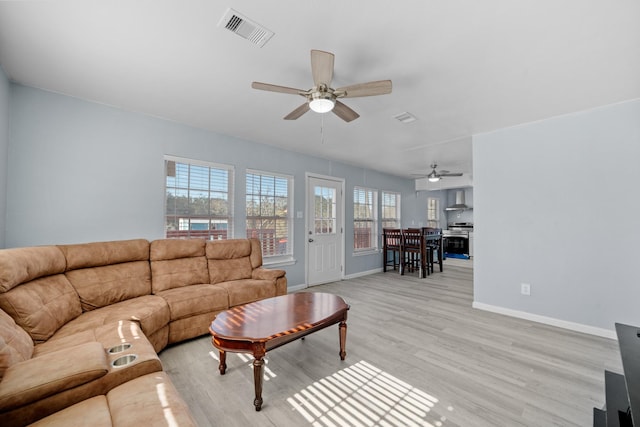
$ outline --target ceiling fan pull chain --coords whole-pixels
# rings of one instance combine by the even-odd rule
[[[324,130],[323,132],[324,126],[324,115],[325,114],[321,115],[321,127],[320,131],[321,137],[321,145],[325,144],[324,143]]]

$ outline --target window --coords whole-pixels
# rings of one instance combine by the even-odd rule
[[[232,223],[233,167],[225,165],[220,165],[165,156],[165,237],[170,238],[188,238],[225,239],[232,237]]]
[[[354,251],[372,250],[376,250],[378,246],[377,243],[377,191],[360,187],[354,187]]]
[[[401,224],[400,203],[401,197],[400,193],[382,191],[382,228],[401,228]]]
[[[262,243],[263,257],[282,257],[287,260],[293,256],[292,198],[293,190],[293,177],[289,176],[248,170],[246,176],[246,225],[247,237],[259,238]]]
[[[427,203],[427,226],[434,228],[439,228],[439,198],[428,198]]]

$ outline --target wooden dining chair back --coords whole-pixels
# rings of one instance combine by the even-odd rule
[[[421,272],[423,277],[425,272],[423,266],[425,258],[424,252],[425,248],[421,229],[410,228],[402,230],[403,240],[403,267],[401,270],[401,275],[406,271],[412,272],[417,271]]]
[[[393,266],[394,271],[397,267],[401,271],[403,241],[401,229],[389,228],[383,228],[383,271],[387,272],[387,267]],[[389,264],[389,255],[391,255],[391,264]]]
[[[424,237],[426,248],[425,247],[426,255],[425,265],[427,269],[427,273],[429,274],[434,272],[434,265],[435,263],[439,264],[440,272],[443,272],[442,255],[443,254],[442,247],[442,230],[439,228],[423,227],[422,230]]]

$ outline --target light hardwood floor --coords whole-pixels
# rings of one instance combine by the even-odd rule
[[[207,336],[166,348],[160,355],[163,366],[186,401],[201,426],[385,426],[592,426],[592,408],[604,406],[604,368],[621,373],[621,364],[616,341],[478,310],[472,308],[472,267],[445,265],[445,271],[425,278],[389,272],[314,287],[305,291],[334,293],[343,297],[350,305],[345,362],[339,360],[338,326],[320,331],[267,353],[263,394],[264,402],[261,412],[253,410],[253,380],[250,356],[228,354],[226,376],[218,375],[217,356]]]

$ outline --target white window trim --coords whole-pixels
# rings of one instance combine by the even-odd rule
[[[394,195],[396,199],[397,213],[398,214],[397,218],[393,218],[397,223],[397,228],[401,228],[402,221],[401,208],[402,197],[401,193],[396,191],[382,190],[381,193],[381,217],[380,221],[381,225],[384,221],[392,218],[385,218],[384,215],[385,210],[383,205],[385,197],[383,197],[387,194]]]
[[[236,219],[234,215],[235,179],[235,167],[232,165],[206,161],[171,155],[164,155],[163,164],[163,168],[165,168],[166,162],[170,161],[197,166],[210,168],[227,170],[230,175],[228,186],[228,200],[229,204],[228,209],[228,215],[229,221],[227,229],[227,239],[233,239],[234,237],[235,221]],[[163,173],[164,177],[163,182],[163,190],[164,188],[163,200],[162,235],[166,237],[166,193],[167,189],[166,182],[166,168]]]
[[[356,249],[356,247],[352,248],[354,256],[373,254],[380,252],[378,234],[378,230],[380,222],[379,217],[379,200],[378,202],[379,194],[379,190],[362,186],[355,185],[353,189],[355,194],[356,189],[367,191],[371,191],[373,198],[372,202],[373,226],[372,235],[369,242],[373,242],[374,246],[372,247]],[[352,202],[354,210],[354,215],[352,225],[354,229],[354,236],[355,234],[355,223],[357,219],[355,217],[355,207],[356,203],[354,195],[352,192]]]
[[[288,247],[292,250],[290,254],[283,255],[267,256],[263,255],[263,265],[268,265],[272,267],[281,266],[292,265],[296,263],[294,256],[295,251],[294,244],[294,218],[293,214],[294,210],[294,176],[286,174],[256,169],[247,168],[245,171],[245,188],[244,192],[245,202],[245,212],[244,227],[246,232],[246,225],[248,216],[246,210],[246,201],[247,197],[246,186],[246,177],[248,174],[272,176],[286,179],[288,181],[287,196],[289,207],[287,212],[288,228]]]

